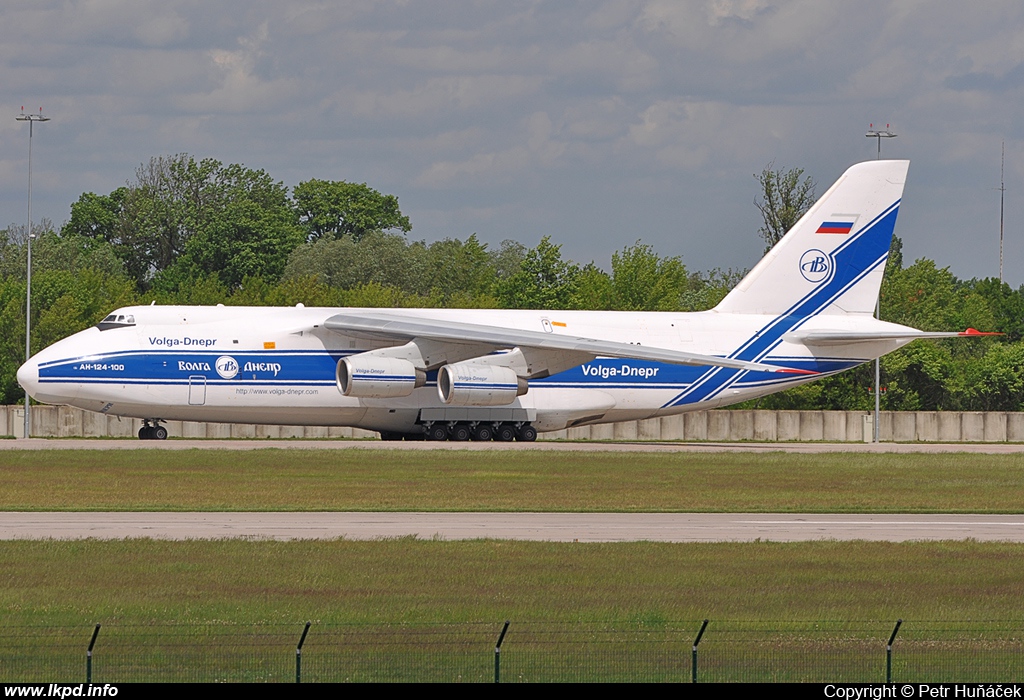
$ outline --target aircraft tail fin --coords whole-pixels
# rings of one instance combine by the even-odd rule
[[[715,309],[719,312],[807,316],[823,313],[852,314],[871,314],[875,308],[910,161],[870,161],[851,166],[724,299]]]

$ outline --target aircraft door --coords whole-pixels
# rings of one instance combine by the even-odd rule
[[[188,405],[204,405],[206,397],[206,377],[202,375],[193,375],[189,377],[189,382]]]

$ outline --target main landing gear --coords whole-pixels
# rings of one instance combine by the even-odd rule
[[[498,423],[484,422],[447,422],[439,421],[424,424],[425,431],[423,438],[429,441],[491,441],[510,442],[514,440],[525,442],[534,442],[537,437],[537,430],[528,423],[520,423],[502,422]],[[390,434],[386,437],[382,432],[382,439],[401,439]],[[416,439],[406,435],[404,439]]]
[[[159,425],[159,419],[144,419],[143,426],[138,433],[139,440],[165,440],[168,435],[167,429]]]

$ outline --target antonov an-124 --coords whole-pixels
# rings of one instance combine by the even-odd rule
[[[380,432],[382,439],[533,441],[538,433],[580,425],[642,419],[724,406],[776,392],[862,364],[919,338],[948,337],[965,333],[928,333],[873,318],[909,165],[908,161],[870,161],[852,166],[714,309],[698,313],[526,310],[136,306],[116,310],[97,325],[43,349],[18,370],[18,381],[35,400],[145,420],[140,439],[164,439],[166,420],[357,427]]]

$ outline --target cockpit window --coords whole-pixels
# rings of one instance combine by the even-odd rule
[[[131,327],[135,325],[135,320],[133,315],[115,314],[110,314],[101,321],[97,326],[100,331],[110,330],[114,328]]]

